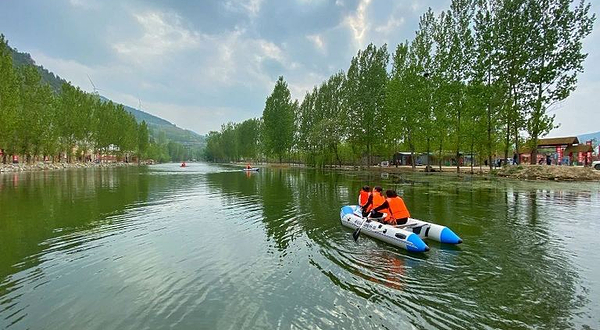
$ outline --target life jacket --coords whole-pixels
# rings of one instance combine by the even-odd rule
[[[391,198],[387,198],[388,206],[387,212],[388,215],[386,219],[388,221],[394,221],[394,223],[396,219],[410,218],[410,214],[404,203],[403,199],[399,197],[395,197]]]
[[[380,192],[375,191],[371,193],[372,197],[372,203],[369,210],[379,207],[381,205],[385,202],[385,198],[383,196]]]
[[[359,196],[358,202],[361,207],[365,205],[368,201],[368,198],[370,193],[361,189]]]

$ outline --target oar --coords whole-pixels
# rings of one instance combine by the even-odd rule
[[[352,235],[355,241],[355,243],[358,239],[360,234],[361,229],[366,222],[368,218],[369,217],[365,218],[364,217],[363,223],[354,231]]]

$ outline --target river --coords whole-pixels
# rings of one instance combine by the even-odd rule
[[[245,173],[234,167],[193,163],[184,169],[173,163],[144,167],[74,169],[61,171],[0,174],[0,329],[364,329],[509,329],[557,328],[598,329],[600,324],[600,183],[528,182],[420,174],[382,175],[378,173],[347,173],[301,169],[263,169],[257,173]],[[457,247],[429,241],[430,252],[413,254],[363,235],[355,243],[350,229],[340,226],[339,207],[355,203],[360,187],[365,184],[397,189],[414,217],[448,226],[465,241]]]

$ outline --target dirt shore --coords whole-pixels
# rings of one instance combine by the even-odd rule
[[[433,171],[431,174],[456,175],[472,175],[494,177],[501,177],[522,180],[541,180],[564,181],[600,181],[600,171],[587,167],[576,166],[536,165],[508,165],[503,167],[490,170],[489,167],[474,167],[471,172],[471,167],[460,167],[460,173],[456,173],[456,166],[441,166],[441,172],[439,166],[432,167]],[[396,173],[425,172],[425,166],[418,166],[413,170],[411,166],[398,166],[382,167],[376,166],[372,167],[346,166],[327,167],[327,169],[345,171],[366,171],[386,173]],[[269,167],[306,167],[301,164],[264,164]]]

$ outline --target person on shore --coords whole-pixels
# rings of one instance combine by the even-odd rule
[[[371,192],[371,188],[368,186],[366,185],[361,188],[358,198],[358,199],[359,206],[362,210],[368,201],[370,192]]]
[[[378,218],[383,216],[383,214],[377,212],[373,213],[373,212],[369,215],[369,212],[383,204],[385,202],[385,198],[383,195],[381,186],[376,186],[370,194],[368,199],[362,210],[363,216],[364,217],[368,216],[372,218]]]
[[[372,210],[373,213],[381,214],[380,211],[382,211],[387,215],[383,221],[384,223],[392,225],[396,225],[405,224],[410,216],[410,214],[402,198],[397,195],[396,191],[392,190],[386,190],[386,199],[384,203],[377,207]]]

